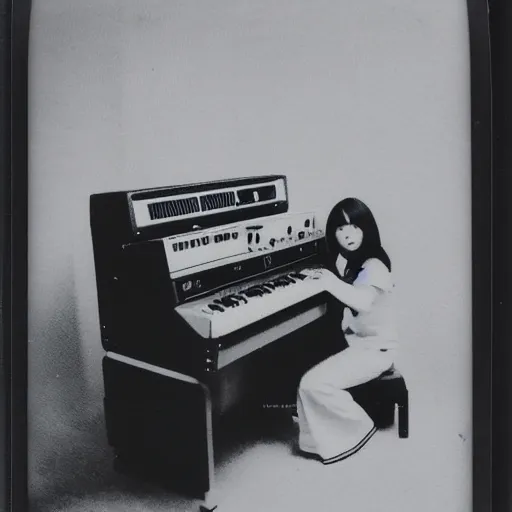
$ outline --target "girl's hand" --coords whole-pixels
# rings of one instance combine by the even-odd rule
[[[323,288],[329,293],[333,293],[333,289],[339,286],[342,281],[332,272],[326,269],[322,269],[320,280],[321,278],[321,283]]]
[[[309,278],[317,280],[320,279],[324,279],[330,274],[334,277],[335,277],[331,272],[326,269],[322,268],[310,268],[312,269],[307,269],[301,270],[301,273],[307,275]]]
[[[325,291],[330,292],[333,286],[336,286],[336,282],[340,281],[338,277],[330,271],[324,268],[315,268],[311,269],[307,269],[300,272],[306,274],[308,278],[317,282],[321,287]]]

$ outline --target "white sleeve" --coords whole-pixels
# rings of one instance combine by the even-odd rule
[[[372,286],[384,291],[391,291],[394,285],[392,279],[391,273],[390,272],[383,262],[375,258],[373,258],[366,261],[363,265],[362,269],[358,275],[354,282],[354,286]]]

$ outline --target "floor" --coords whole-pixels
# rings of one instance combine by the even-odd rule
[[[468,415],[456,389],[433,390],[423,385],[421,375],[411,375],[408,381],[411,402],[410,417],[410,438],[399,439],[396,427],[378,432],[366,446],[353,457],[327,467],[315,460],[304,458],[296,453],[297,426],[288,415],[279,416],[263,425],[251,425],[234,433],[217,453],[216,468],[217,487],[221,498],[217,512],[260,512],[349,510],[353,512],[422,511],[442,510],[449,512],[466,512],[471,509],[471,443],[463,423]],[[102,415],[69,431],[70,448],[55,460],[47,461],[35,476],[46,492],[31,496],[31,512],[182,512],[197,511],[199,502],[115,472],[112,467],[112,456],[104,438]],[[453,407],[458,397],[460,407]]]

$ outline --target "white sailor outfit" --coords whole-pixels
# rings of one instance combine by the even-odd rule
[[[299,421],[299,446],[302,451],[319,455],[325,464],[336,462],[353,454],[363,447],[376,431],[373,421],[363,409],[353,399],[347,389],[374,379],[391,367],[394,361],[397,344],[394,319],[393,294],[394,286],[391,275],[384,263],[374,257],[365,262],[353,284],[355,286],[372,286],[378,291],[377,296],[369,311],[353,315],[349,308],[345,308],[342,325],[348,347],[313,367],[302,377],[297,394],[297,409]]]

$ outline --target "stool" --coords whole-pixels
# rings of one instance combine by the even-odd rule
[[[398,430],[400,438],[407,438],[409,433],[408,390],[404,378],[393,365],[390,369],[384,372],[378,377],[366,383],[347,389],[358,404],[364,409],[374,422],[376,427],[380,429],[389,427],[394,424],[395,412],[395,406],[398,406]]]

